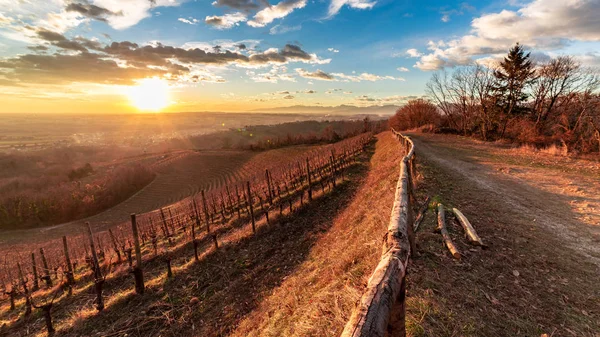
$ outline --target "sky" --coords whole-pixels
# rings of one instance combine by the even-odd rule
[[[488,65],[499,59],[517,42],[522,43],[539,63],[562,54],[572,55],[585,66],[600,67],[600,0],[480,0],[476,1],[398,0],[112,0],[0,0],[0,112],[46,112],[113,113],[144,111],[248,111],[287,106],[400,105],[413,98],[421,97],[432,72],[477,62]]]

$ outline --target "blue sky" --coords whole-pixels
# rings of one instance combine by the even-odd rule
[[[84,110],[128,110],[127,87],[135,86],[144,78],[160,78],[168,83],[170,111],[211,110],[244,110],[293,105],[370,105],[401,104],[410,98],[423,95],[425,85],[432,72],[477,62],[492,66],[514,42],[522,42],[541,61],[560,54],[574,54],[584,65],[597,66],[600,62],[600,2],[596,0],[473,1],[309,0],[219,0],[215,1],[155,0],[0,0],[0,87],[4,89],[1,96],[10,101],[1,111],[26,111],[29,107],[37,111]],[[193,53],[194,48],[207,54],[199,56]],[[119,48],[107,49],[115,41]]]

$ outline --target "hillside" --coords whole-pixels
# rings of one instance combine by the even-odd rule
[[[228,221],[215,220],[213,232],[219,239],[219,248],[214,250],[210,235],[199,234],[199,260],[195,262],[185,232],[176,235],[176,244],[160,243],[158,256],[151,256],[144,262],[146,285],[145,295],[136,295],[126,265],[117,265],[107,278],[105,288],[106,308],[98,313],[93,307],[93,277],[84,271],[72,297],[62,294],[55,305],[53,316],[61,336],[178,336],[338,336],[346,324],[380,258],[382,237],[386,230],[394,197],[401,155],[399,142],[388,131],[379,135],[337,181],[335,189],[330,183],[315,186],[312,204],[293,199],[293,212],[274,203],[270,224],[258,215],[255,234],[249,221],[236,221],[233,213]],[[595,224],[599,206],[587,186],[597,192],[600,188],[594,178],[600,168],[597,163],[479,142],[455,136],[412,134],[417,152],[417,203],[431,195],[433,203],[442,202],[447,208],[458,207],[467,215],[486,244],[485,249],[469,245],[459,225],[449,219],[448,230],[461,255],[461,260],[454,259],[444,246],[440,235],[435,233],[436,215],[430,210],[416,235],[417,251],[413,253],[407,276],[406,327],[408,336],[504,336],[527,335],[593,336],[599,329],[599,287],[595,280],[600,267],[598,245],[600,234]],[[23,299],[17,301],[18,312],[10,311],[5,300],[0,308],[0,320],[8,325],[0,329],[0,335],[44,335],[43,320],[38,310],[30,319],[22,317]],[[244,164],[250,169],[263,162],[276,160],[275,152],[268,151]],[[166,262],[172,265],[173,277],[167,276]],[[41,290],[37,298],[48,296],[48,290]],[[145,253],[151,255],[151,247],[146,246]]]

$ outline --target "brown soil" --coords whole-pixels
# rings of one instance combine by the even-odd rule
[[[588,219],[598,219],[597,196],[600,190],[597,179],[591,178],[596,169],[596,163],[540,154],[525,154],[493,144],[487,144],[453,136],[414,134],[420,169],[424,179],[419,191],[421,196],[428,194],[447,207],[457,207],[469,218],[489,248],[485,250],[468,245],[463,236],[462,228],[453,221],[449,221],[449,229],[463,257],[460,261],[454,260],[442,244],[440,235],[432,232],[435,227],[435,214],[430,211],[417,236],[418,252],[409,268],[408,298],[409,332],[411,336],[539,336],[544,333],[550,336],[597,336],[600,329],[600,286],[598,282],[600,261],[599,226]],[[575,206],[582,204],[593,205],[581,210]]]

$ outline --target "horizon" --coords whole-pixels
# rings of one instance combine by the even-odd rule
[[[600,5],[588,0],[560,3],[552,0],[463,2],[433,1],[424,6],[411,2],[355,0],[334,0],[322,2],[287,0],[272,4],[249,0],[240,1],[218,0],[211,4],[182,0],[77,1],[55,0],[43,4],[0,0],[6,10],[0,13],[0,81],[3,113],[114,113],[161,112],[247,112],[288,108],[298,106],[331,108],[345,104],[365,108],[389,105],[399,106],[425,95],[425,84],[433,72],[478,62],[488,66],[503,56],[513,44],[520,41],[538,62],[568,53],[584,66],[600,66],[600,24],[594,16]]]

